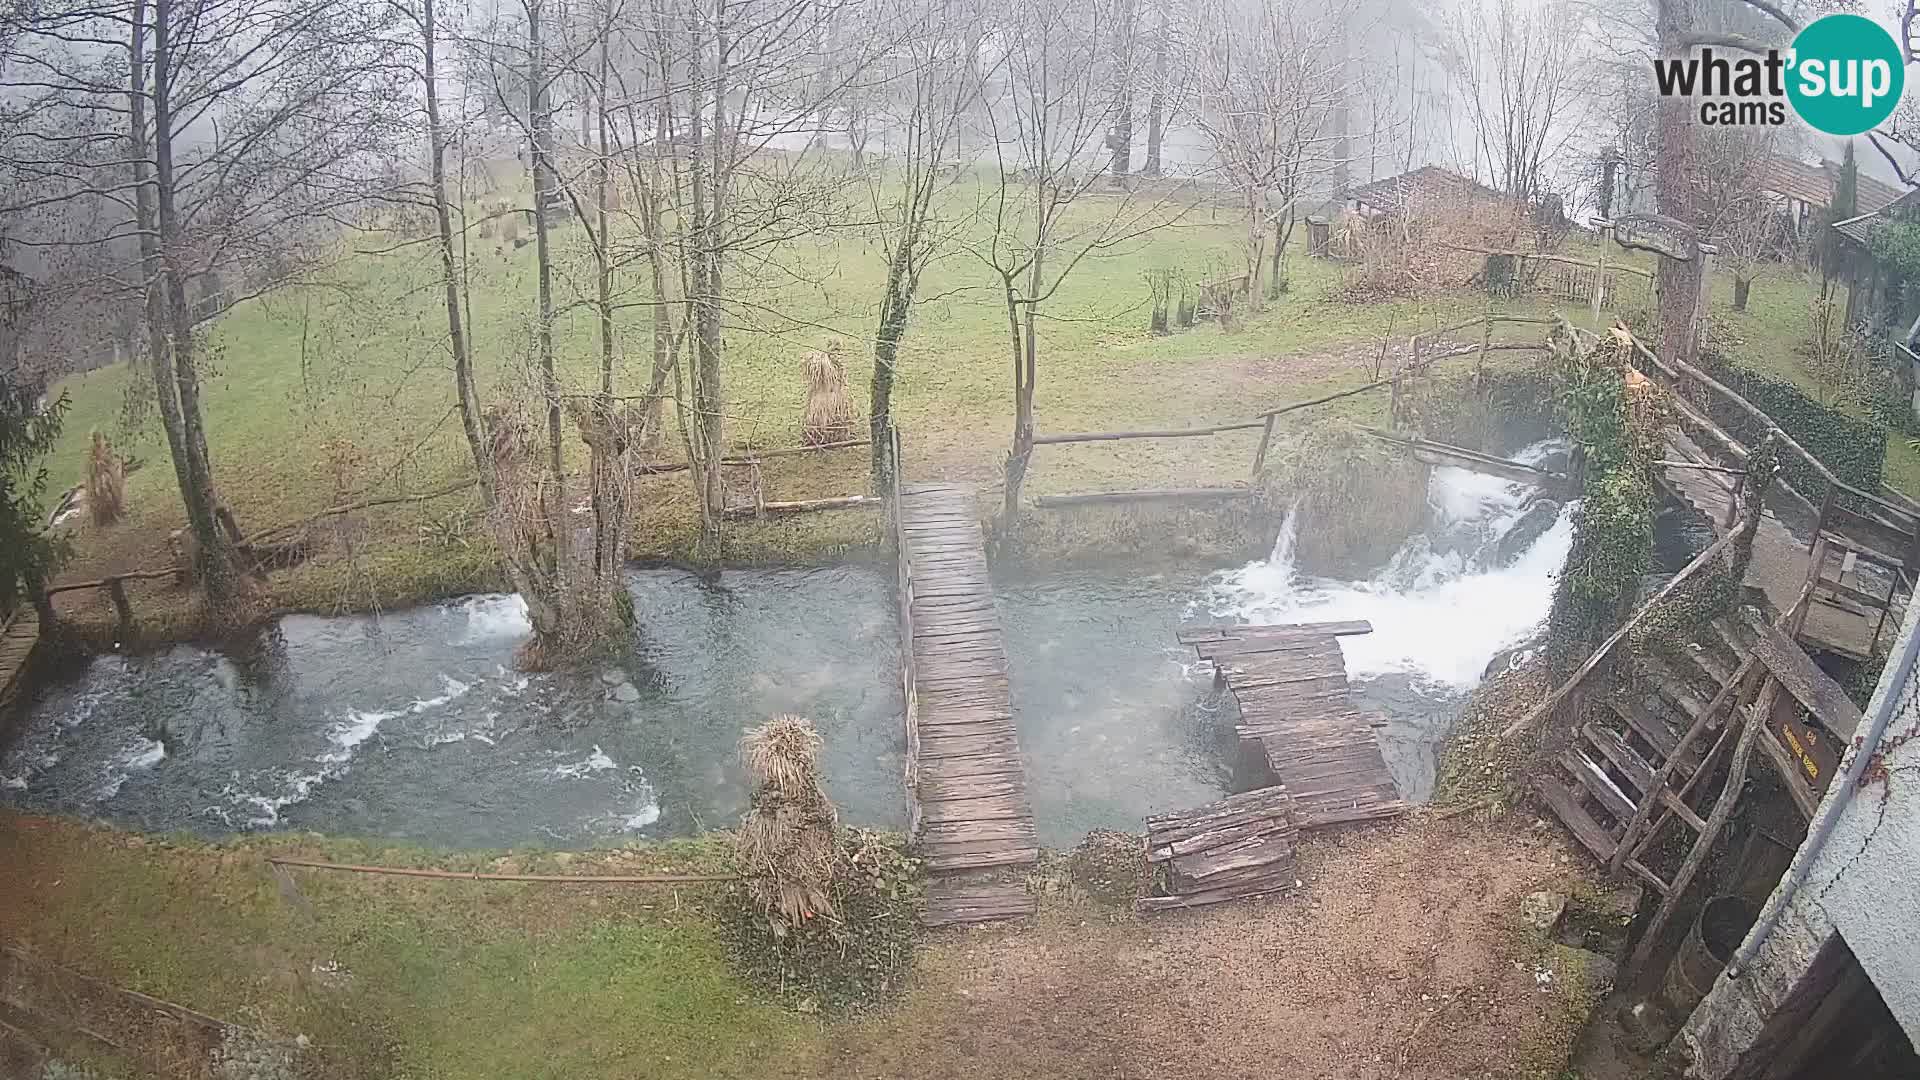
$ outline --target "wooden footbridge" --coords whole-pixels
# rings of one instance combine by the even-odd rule
[[[0,710],[9,709],[14,705],[25,685],[25,676],[39,639],[39,618],[33,607],[23,603],[6,621],[0,632]]]
[[[905,488],[896,495],[895,508],[907,712],[909,839],[932,876],[924,922],[935,926],[991,920],[1030,913],[1035,908],[1021,869],[1037,862],[1038,844],[1009,697],[1007,662],[988,571],[976,497],[970,489],[947,485]]]
[[[1353,706],[1338,637],[1372,631],[1369,622],[1351,622],[1213,627],[1183,630],[1178,636],[1214,665],[1217,679],[1233,696],[1242,714],[1235,730],[1256,788],[1203,807],[1148,818],[1148,861],[1164,868],[1164,894],[1141,899],[1138,909],[1150,913],[1273,894],[1293,888],[1293,847],[1298,832],[1400,816],[1406,809],[1374,735],[1381,718]]]

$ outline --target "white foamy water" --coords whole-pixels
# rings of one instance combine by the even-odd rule
[[[1340,639],[1349,674],[1358,679],[1398,672],[1447,689],[1471,689],[1496,654],[1527,640],[1548,616],[1556,578],[1571,548],[1573,503],[1561,508],[1553,524],[1503,564],[1498,555],[1499,544],[1526,516],[1536,494],[1532,487],[1450,467],[1434,468],[1429,485],[1429,528],[1406,543],[1377,575],[1363,582],[1312,578],[1298,571],[1294,550],[1301,514],[1288,514],[1270,558],[1216,576],[1203,603],[1212,616],[1261,623],[1368,619],[1374,631]],[[1526,463],[1539,462],[1563,443],[1537,443],[1513,457]]]
[[[246,819],[247,826],[266,828],[279,825],[281,811],[306,800],[321,784],[342,774],[348,769],[358,748],[376,735],[383,723],[403,716],[423,714],[446,705],[466,694],[472,686],[442,674],[443,693],[430,698],[418,699],[401,708],[389,710],[349,710],[345,719],[333,725],[325,734],[330,747],[312,760],[319,768],[309,772],[286,771],[273,774],[278,793],[244,789],[232,784],[220,793],[237,805],[255,807],[260,813]],[[224,810],[213,808],[209,812],[225,820],[232,820]]]
[[[457,607],[466,616],[466,627],[460,641],[470,642],[503,637],[521,638],[531,633],[532,627],[525,602],[517,593],[484,595],[469,597],[459,602]]]

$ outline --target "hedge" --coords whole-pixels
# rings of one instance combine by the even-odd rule
[[[1814,400],[1790,383],[1763,375],[1714,352],[1703,349],[1698,366],[1771,417],[1778,426],[1849,485],[1877,494],[1881,485],[1886,453],[1886,429],[1876,422],[1854,418]],[[1765,432],[1761,423],[1712,392],[1705,392],[1703,400],[1711,417],[1744,445],[1755,445]],[[1782,473],[1796,489],[1817,503],[1825,495],[1825,480],[1796,454],[1781,455]]]

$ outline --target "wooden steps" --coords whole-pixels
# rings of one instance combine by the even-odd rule
[[[1035,864],[1039,848],[1009,696],[1006,659],[973,492],[945,485],[902,490],[894,511],[899,545],[903,633],[909,644],[906,662],[911,767],[909,839],[932,876],[924,923],[941,927],[1030,914],[1033,906],[1022,885],[993,879],[992,872]]]
[[[1294,844],[1297,837],[1293,800],[1286,787],[1274,786],[1239,794],[1195,809],[1148,817],[1147,822],[1147,861],[1165,871],[1166,895],[1147,897],[1136,902],[1136,911],[1156,913],[1284,892],[1295,884]]]
[[[1707,822],[1687,799],[1715,755],[1725,746],[1729,729],[1723,721],[1733,694],[1726,690],[1753,656],[1753,637],[1721,618],[1699,631],[1677,656],[1640,655],[1635,662],[1639,671],[1604,694],[1607,712],[1582,724],[1554,761],[1560,775],[1537,778],[1535,787],[1545,805],[1595,858],[1611,866],[1624,842],[1633,848],[1620,862],[1622,868],[1666,897],[1673,886],[1642,861],[1666,823],[1677,819],[1699,836],[1708,832]]]

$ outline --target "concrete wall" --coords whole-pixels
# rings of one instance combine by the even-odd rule
[[[1899,687],[1890,686],[1897,662],[1920,624],[1920,603],[1910,604],[1906,620],[1862,725],[1862,731],[1885,700],[1892,698],[1896,710],[1882,742],[1886,773],[1871,765],[1865,784],[1856,790],[1828,844],[1815,858],[1805,884],[1791,899],[1779,927],[1740,979],[1721,977],[1680,1033],[1694,1063],[1687,1075],[1705,1080],[1719,1080],[1731,1072],[1764,1023],[1804,971],[1821,943],[1838,930],[1912,1041],[1920,1047],[1920,676]],[[1819,813],[1843,793],[1837,784],[1827,794]],[[1795,858],[1796,867],[1809,856],[1804,848]],[[1783,903],[1776,890],[1768,909]]]

